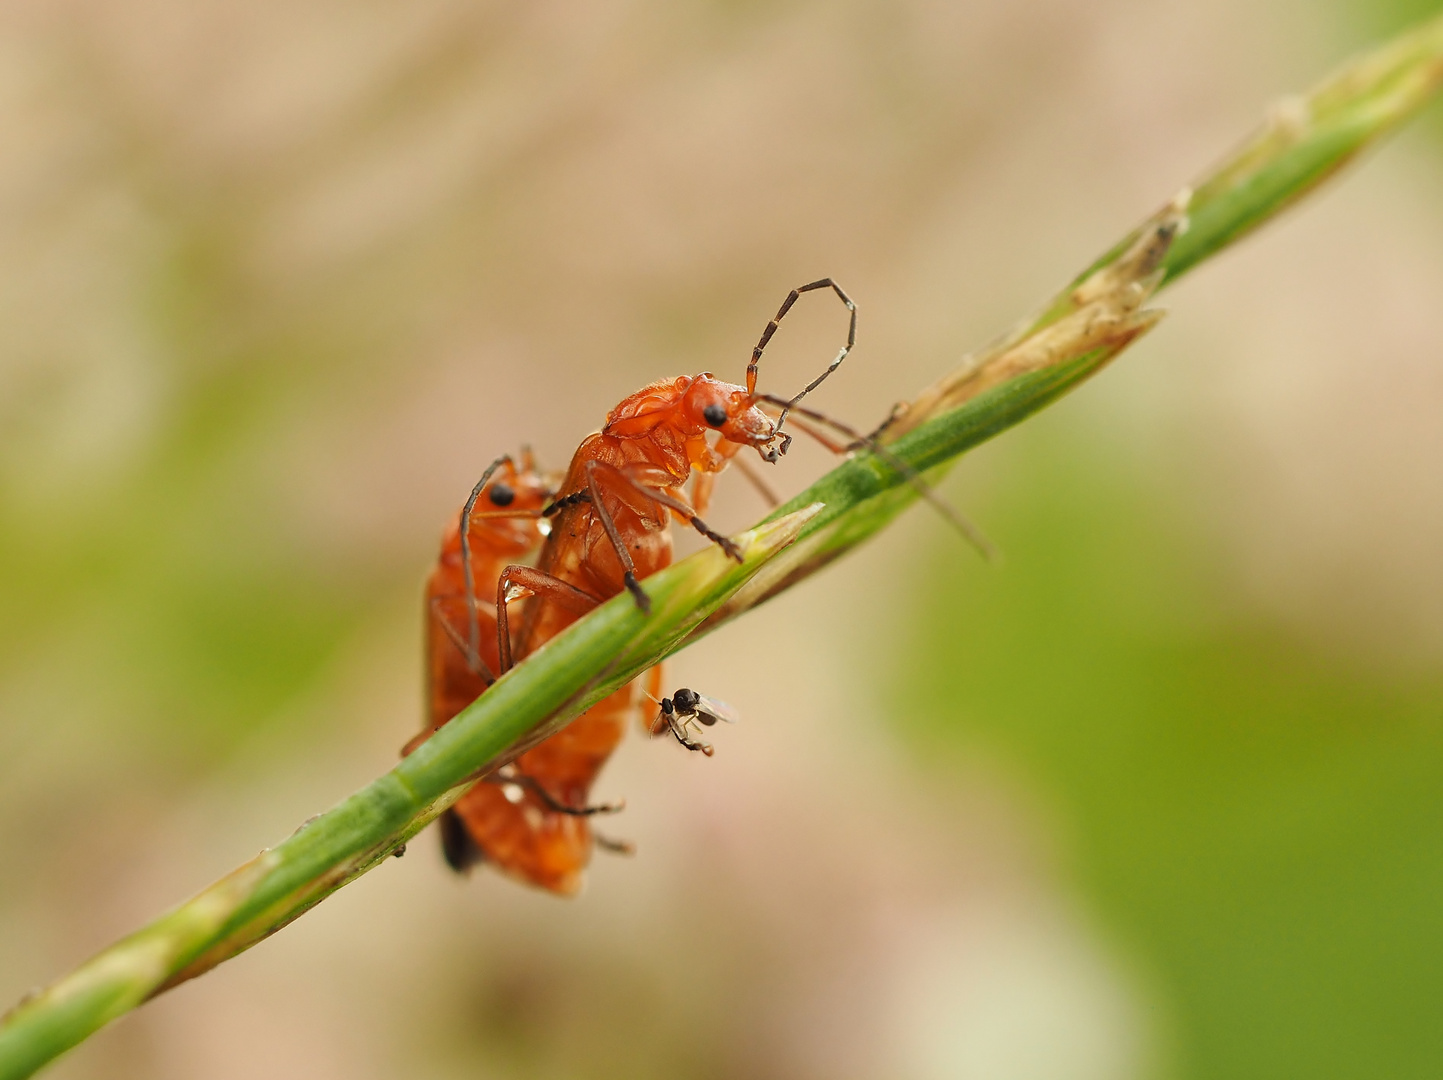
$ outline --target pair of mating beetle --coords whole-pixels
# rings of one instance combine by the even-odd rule
[[[402,751],[408,753],[483,693],[497,677],[594,607],[626,590],[643,612],[651,606],[641,581],[672,562],[671,520],[686,522],[733,558],[742,558],[735,544],[703,522],[716,478],[743,449],[754,448],[764,462],[775,463],[791,445],[786,420],[840,452],[865,445],[882,454],[913,483],[925,488],[919,477],[876,444],[877,431],[867,437],[798,403],[841,365],[856,341],[856,305],[829,277],[792,290],[754,348],[743,387],[706,373],[659,381],[632,394],[611,410],[602,429],[581,442],[559,487],[549,484],[526,451],[518,462],[504,456],[487,469],[447,532],[425,592],[429,726]],[[730,708],[685,688],[662,698],[659,665],[603,700],[568,725],[474,785],[440,820],[443,850],[450,865],[463,872],[482,860],[527,883],[565,895],[578,891],[594,844],[613,850],[630,850],[593,832],[589,818],[621,807],[587,805],[592,783],[615,748],[635,707],[635,684],[660,708],[648,729],[654,736],[670,732],[688,749],[711,755],[711,746],[692,737],[693,725],[736,720]],[[781,321],[803,293],[831,289],[850,312],[847,340],[826,369],[790,399],[756,391],[759,360]],[[513,626],[509,605],[527,600],[518,625]],[[816,425],[844,435],[846,442],[830,440]],[[534,566],[517,562],[539,549]]]

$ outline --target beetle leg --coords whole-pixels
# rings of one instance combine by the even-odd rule
[[[863,434],[843,422],[808,408],[796,407],[793,411],[800,417],[827,426],[852,441],[843,446],[803,422],[795,425],[835,452],[842,453],[863,449],[871,451],[899,475],[926,501],[934,507],[984,558],[991,560],[997,557],[997,549],[980,529],[937,493],[930,483],[913,467],[871,436]],[[787,410],[791,405],[787,400],[773,395],[759,395],[759,401]]]
[[[597,847],[612,854],[628,856],[634,855],[636,850],[634,843],[628,841],[611,839],[593,830],[592,835],[593,840]]]
[[[479,653],[478,649],[465,640],[440,608],[441,597],[433,597],[431,604],[433,618],[461,654],[471,672],[482,679],[488,686],[495,681],[496,677]],[[468,615],[475,617],[480,601],[473,596],[468,604]]]
[[[619,478],[642,494],[683,516],[703,537],[716,544],[730,557],[739,563],[743,561],[743,556],[733,541],[712,529],[703,521],[686,501],[654,485],[648,484],[623,468],[592,460],[588,462],[588,475],[594,485],[595,472],[604,471]],[[622,559],[623,566],[630,570],[635,570],[615,531],[615,524],[609,524],[610,518],[608,514],[602,517],[602,523]],[[600,514],[602,509],[599,499],[594,494],[593,502]],[[649,603],[642,606],[644,611],[649,609]]]
[[[781,500],[755,469],[743,458],[738,457],[733,464],[773,510],[781,504]]]
[[[514,767],[509,766],[484,778],[484,782],[504,786],[508,784],[514,784],[532,793],[551,811],[570,816],[586,817],[598,814],[608,814],[617,813],[625,809],[624,801],[612,804],[602,804],[580,807],[574,807],[562,802],[554,796],[534,777],[515,771]]]
[[[607,468],[626,478],[629,483],[635,483],[621,470],[592,459],[586,462],[585,472],[593,508],[614,549],[623,568],[623,581],[638,607],[644,613],[650,613],[650,599],[637,581],[634,562],[609,511],[602,500],[595,473],[601,468]]]
[[[496,605],[498,645],[501,672],[505,673],[512,665],[508,604],[510,591],[513,586],[523,588],[532,594],[554,602],[564,609],[579,614],[585,614],[603,602],[598,598],[572,585],[533,567],[513,564],[505,567],[498,580]]]

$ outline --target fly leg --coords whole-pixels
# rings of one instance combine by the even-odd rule
[[[674,713],[667,713],[666,719],[672,733],[683,746],[690,751],[698,751],[709,757],[713,756],[714,750],[711,744],[694,740],[690,738],[686,731],[686,727],[689,721],[679,721]]]
[[[652,701],[658,701],[659,711],[656,717],[651,723],[648,730],[654,738],[669,730],[686,749],[700,752],[709,757],[715,752],[710,744],[690,739],[687,728],[691,722],[690,718],[684,720],[680,719],[673,698],[663,698],[659,700],[653,696]]]

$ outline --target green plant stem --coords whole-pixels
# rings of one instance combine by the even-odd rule
[[[1310,94],[1281,104],[1260,131],[1222,164],[1119,242],[1034,317],[964,362],[917,398],[886,432],[887,454],[856,453],[742,539],[747,560],[736,567],[711,548],[647,580],[654,612],[643,617],[626,595],[605,604],[520,664],[397,767],[193,898],[21,1002],[0,1020],[0,1080],[24,1077],[147,999],[245,950],[383,860],[463,793],[476,777],[558,729],[612,689],[721,622],[739,616],[867,539],[917,497],[917,489],[898,465],[935,477],[967,450],[1020,422],[1087,379],[1155,325],[1160,314],[1143,306],[1152,293],[1278,213],[1422,106],[1443,80],[1443,23],[1441,16],[1350,64]]]

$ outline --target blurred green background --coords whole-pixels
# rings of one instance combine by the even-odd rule
[[[419,589],[443,526],[486,461],[527,441],[555,467],[619,398],[651,378],[706,369],[738,377],[757,334],[789,286],[831,273],[860,301],[860,348],[818,405],[866,424],[1020,315],[1246,132],[1268,102],[1430,10],[1431,4],[880,3],[370,4],[70,0],[12,6],[0,19],[0,307],[7,330],[0,381],[0,999],[13,999],[204,884],[386,768],[419,721]],[[746,718],[708,762],[631,739],[597,791],[629,802],[611,830],[638,840],[636,859],[600,861],[581,900],[557,902],[487,875],[453,881],[425,841],[238,961],[118,1022],[53,1070],[60,1077],[974,1077],[991,1079],[1434,1076],[1443,1034],[1430,1013],[1443,988],[1443,654],[1443,121],[1437,108],[1335,187],[1168,293],[1163,327],[1080,393],[964,461],[946,490],[1005,552],[986,567],[921,510],[861,554],[677,659],[670,678],[734,701]],[[842,325],[821,301],[789,318],[764,378],[796,386],[832,355]],[[716,518],[735,529],[761,513],[745,485],[727,486]],[[774,482],[794,492],[828,462],[799,447]]]

